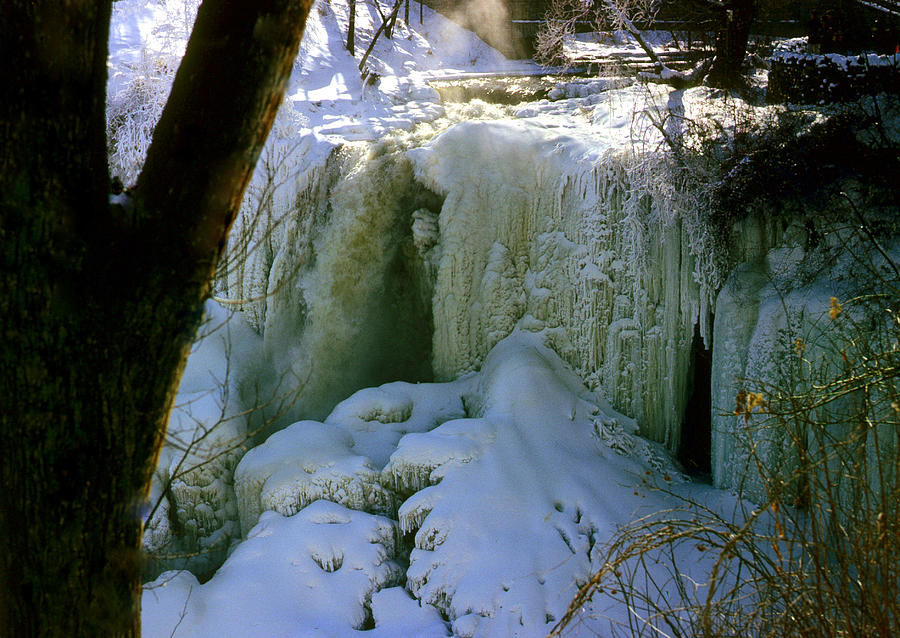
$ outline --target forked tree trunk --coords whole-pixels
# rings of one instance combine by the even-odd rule
[[[105,94],[107,47],[111,2],[60,3],[13,0],[0,4],[0,83],[5,89],[0,104],[0,637],[140,636],[140,548],[143,510],[178,382],[207,297],[210,278],[281,99],[312,0],[206,0],[201,6],[193,34],[154,140],[131,208],[109,207],[105,136]]]

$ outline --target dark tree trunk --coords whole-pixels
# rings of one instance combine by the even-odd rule
[[[725,3],[724,19],[723,27],[716,33],[716,44],[715,55],[707,79],[708,84],[721,88],[739,88],[743,83],[742,68],[745,55],[751,26],[756,14],[756,0],[731,0]]]
[[[109,182],[105,153],[105,93],[107,46],[111,2],[60,3],[11,0],[0,7],[0,82],[5,92],[0,101],[0,565],[0,637],[140,636],[140,550],[143,510],[177,386],[209,289],[209,282],[289,76],[311,0],[207,0],[201,6],[194,31],[129,210],[107,205]]]
[[[395,4],[387,18],[386,25],[384,32],[387,39],[392,39],[393,35],[393,29],[395,28],[397,19],[402,2],[402,0],[396,0]]]
[[[356,0],[349,0],[349,11],[348,28],[347,49],[351,55],[355,55],[355,26],[356,4]]]

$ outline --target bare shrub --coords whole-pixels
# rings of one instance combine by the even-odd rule
[[[885,178],[897,170],[896,141],[885,136],[866,140],[865,132],[884,130],[880,123],[842,113],[814,120],[800,113],[792,122],[785,111],[782,122],[725,127],[715,122],[682,121],[677,136],[663,113],[655,123],[672,149],[671,169],[686,176],[680,187],[707,194],[709,228],[719,228],[728,238],[736,209],[747,215],[791,215],[820,211],[814,231],[826,227],[843,239],[841,249],[852,256],[860,294],[851,298],[832,297],[822,316],[784,329],[772,357],[772,377],[743,380],[732,411],[739,424],[739,439],[753,476],[755,503],[742,499],[734,512],[722,512],[674,493],[678,508],[640,519],[615,533],[600,556],[600,568],[579,591],[551,635],[560,635],[581,617],[595,595],[606,595],[629,611],[628,622],[610,627],[611,636],[900,636],[900,267],[897,260],[896,187]],[[773,162],[795,167],[790,180],[766,178]],[[693,555],[710,567],[700,580]],[[759,191],[746,191],[739,184],[760,183]],[[777,446],[780,463],[772,463],[772,448]],[[812,146],[821,152],[808,158]]]

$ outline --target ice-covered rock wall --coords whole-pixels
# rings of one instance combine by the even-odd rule
[[[874,429],[859,439],[853,433],[867,410],[877,410],[878,392],[866,398],[860,387],[845,382],[829,389],[829,384],[861,353],[889,352],[896,347],[896,328],[885,308],[896,294],[896,274],[858,226],[829,227],[820,220],[786,224],[750,219],[740,227],[751,239],[745,247],[745,260],[733,270],[718,295],[716,304],[712,372],[712,464],[715,486],[743,491],[752,498],[764,500],[775,479],[787,481],[797,469],[801,450],[814,451],[823,439],[865,455],[873,452]],[[771,417],[765,406],[748,414],[737,414],[736,398],[742,390],[759,392],[765,402],[774,394],[796,395],[796,405],[805,406],[808,392],[821,406],[808,414],[815,422],[789,418],[787,429]],[[883,244],[896,265],[900,255],[896,239]],[[881,454],[893,449],[892,435],[881,440]],[[870,458],[870,469],[883,465]],[[764,468],[764,479],[757,464]]]
[[[595,388],[600,388],[616,408],[637,419],[644,434],[674,450],[678,447],[688,384],[691,346],[695,323],[706,318],[705,304],[695,280],[690,238],[679,219],[668,216],[650,192],[640,191],[629,180],[632,154],[528,120],[497,122],[469,122],[455,126],[424,147],[410,152],[418,180],[445,197],[440,216],[433,300],[434,331],[433,362],[436,376],[447,379],[479,367],[488,351],[515,328],[548,332],[557,351]]]
[[[783,216],[766,224],[749,219],[735,232],[731,258],[738,264],[721,293],[696,256],[709,259],[698,239],[705,231],[679,206],[664,170],[653,173],[653,156],[599,138],[594,127],[560,125],[547,118],[503,118],[494,113],[489,121],[459,121],[430,139],[427,132],[399,135],[377,143],[347,143],[324,153],[312,142],[294,158],[312,168],[272,161],[272,194],[259,194],[261,221],[244,218],[241,232],[248,249],[222,281],[221,294],[239,302],[264,341],[272,376],[300,386],[298,406],[288,417],[320,419],[340,399],[358,388],[394,380],[452,379],[479,369],[491,348],[516,329],[540,333],[588,385],[637,422],[643,435],[677,452],[685,424],[685,410],[691,390],[695,334],[700,334],[712,352],[713,473],[717,486],[738,487],[747,469],[729,420],[742,377],[770,381],[774,337],[788,328],[799,330],[799,319],[782,317],[782,299],[793,299],[788,315],[808,316],[839,291],[821,271],[826,248],[810,250],[809,229]],[[785,462],[774,442],[769,463]],[[845,245],[840,241],[830,248],[833,260]]]

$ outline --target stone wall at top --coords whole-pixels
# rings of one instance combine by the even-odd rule
[[[873,53],[863,53],[856,55],[842,55],[833,53],[819,54],[805,52],[805,39],[799,39],[787,47],[776,50],[770,61],[767,98],[770,103],[780,103],[787,102],[805,104],[852,101],[863,95],[883,93],[900,93],[900,54],[880,55]]]

